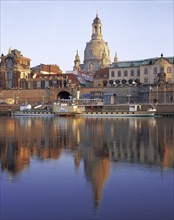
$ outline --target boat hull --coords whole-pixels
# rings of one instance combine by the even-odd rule
[[[78,114],[77,116],[79,115],[85,117],[154,117],[155,113],[149,112],[111,112],[113,113],[109,112],[86,112],[84,113]]]
[[[18,116],[37,117],[52,117],[56,115],[52,112],[46,111],[44,111],[40,112],[42,111],[15,111],[14,113],[13,111],[11,115],[15,117]]]

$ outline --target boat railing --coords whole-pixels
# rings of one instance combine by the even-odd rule
[[[101,99],[61,99],[54,103],[54,105],[67,106],[72,105],[85,106],[89,106],[93,105],[93,106],[97,105],[101,105],[99,106],[103,105],[103,100]]]

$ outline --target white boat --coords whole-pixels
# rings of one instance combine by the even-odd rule
[[[20,110],[22,110],[20,111],[27,110],[31,109],[31,105],[29,104],[23,104],[20,106]]]
[[[151,105],[146,109],[142,108],[142,105],[138,104],[122,105],[104,105],[102,101],[96,100],[87,100],[89,101],[84,100],[75,102],[66,101],[64,100],[63,104],[62,102],[54,103],[53,107],[53,111],[56,115],[63,116],[74,116],[95,117],[154,117],[156,110],[156,108],[152,105]]]
[[[11,112],[11,115],[14,116],[26,116],[45,117],[55,116],[55,114],[52,110],[48,109],[42,109],[36,108],[32,109],[31,106],[32,105],[22,105],[21,107],[20,105],[20,110],[16,110]]]
[[[56,115],[61,116],[74,116],[78,114],[82,114],[82,113],[79,109],[78,111],[78,106],[76,104],[72,103],[58,102],[59,103],[54,103],[53,106],[53,111]]]

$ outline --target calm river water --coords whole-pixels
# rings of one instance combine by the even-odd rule
[[[174,119],[168,118],[119,118],[115,119],[111,118],[107,119],[101,118],[65,118],[61,117],[47,118],[16,118],[0,117],[0,218],[2,220],[9,220],[13,219],[20,220],[54,219],[69,220],[91,220],[89,219],[104,220],[170,220],[174,219]]]

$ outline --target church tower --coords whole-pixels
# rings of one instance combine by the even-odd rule
[[[102,25],[101,21],[98,17],[98,13],[96,16],[96,17],[93,22],[92,27],[92,38],[93,40],[97,39],[101,40],[103,38],[102,33]]]
[[[115,63],[119,62],[118,61],[118,58],[117,53],[115,53],[114,62]]]
[[[74,62],[74,65],[73,70],[77,70],[80,71],[80,58],[78,52],[78,50],[77,50]]]
[[[86,43],[86,47],[84,53],[84,61],[83,70],[89,73],[96,73],[94,72],[102,68],[108,67],[110,63],[110,53],[108,45],[103,39],[102,32],[102,25],[101,21],[98,16],[98,13],[92,23],[92,34],[90,42]]]

